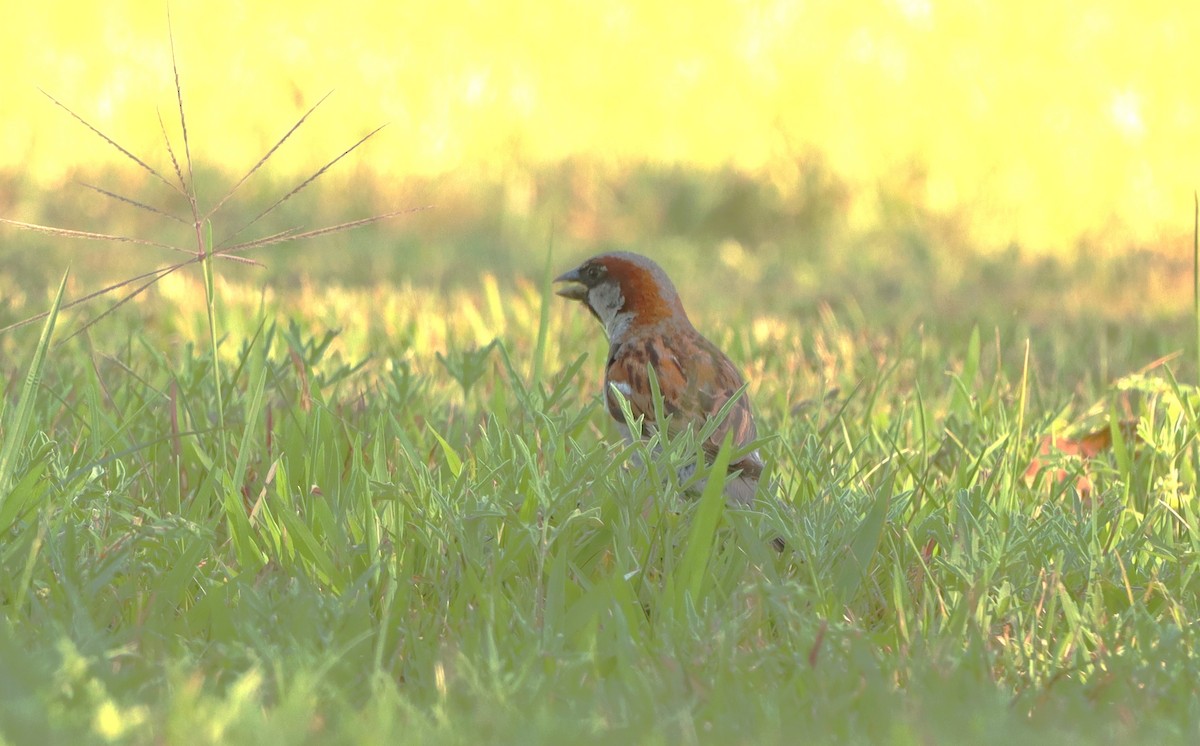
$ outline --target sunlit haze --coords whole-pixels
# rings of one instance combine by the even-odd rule
[[[926,0],[820,2],[550,3],[515,0],[347,4],[297,0],[286,5],[215,0],[172,4],[172,24],[195,159],[240,171],[253,164],[302,112],[331,89],[334,94],[272,167],[300,172],[322,162],[380,123],[389,126],[356,160],[399,184],[409,174],[460,180],[516,178],[523,170],[569,157],[594,159],[614,168],[645,162],[712,168],[729,165],[791,189],[801,160],[817,159],[854,190],[847,219],[862,225],[876,219],[879,187],[939,212],[964,215],[970,239],[984,250],[1016,242],[1032,252],[1073,251],[1082,239],[1101,249],[1147,248],[1169,252],[1188,250],[1193,196],[1200,174],[1194,77],[1200,66],[1200,14],[1179,3],[937,2]],[[1,169],[23,173],[47,186],[74,170],[128,163],[38,92],[43,89],[147,160],[165,164],[156,108],[172,128],[175,109],[166,3],[154,1],[11,3],[0,30]]]

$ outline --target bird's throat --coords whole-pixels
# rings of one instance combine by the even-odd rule
[[[625,299],[621,293],[620,288],[614,284],[603,284],[590,289],[588,296],[588,305],[604,327],[607,336],[610,342],[620,342],[632,323],[634,316],[633,312],[625,310]]]

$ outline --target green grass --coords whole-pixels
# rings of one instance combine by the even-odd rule
[[[450,743],[535,742],[1194,743],[1200,735],[1195,619],[1200,615],[1196,355],[1179,355],[1197,320],[1185,261],[1143,251],[1096,258],[1086,244],[1055,259],[964,245],[970,215],[934,215],[909,195],[879,188],[879,225],[850,223],[855,194],[812,157],[795,164],[800,186],[788,194],[736,172],[567,162],[472,185],[412,183],[413,205],[437,202],[438,210],[379,224],[408,205],[378,204],[376,194],[395,194],[361,171],[339,183],[270,184],[261,160],[239,180],[192,165],[178,74],[179,142],[163,127],[166,169],[138,164],[76,202],[72,194],[27,194],[20,175],[0,175],[27,212],[0,217],[43,227],[0,239],[0,743]],[[776,497],[754,510],[726,509],[716,479],[696,498],[681,497],[675,468],[695,454],[695,440],[623,445],[599,403],[603,334],[587,314],[549,294],[549,277],[583,256],[614,245],[655,255],[677,282],[695,321],[747,371]],[[1120,420],[1111,449],[1087,463],[1041,448],[1048,438],[1080,436]],[[81,252],[67,228],[189,247],[175,266],[144,244]],[[74,301],[117,281],[111,316]],[[321,240],[261,250],[292,236]],[[9,325],[45,312],[41,324]]]
[[[443,283],[412,270],[418,284],[280,286],[264,303],[255,286],[215,281],[219,365],[214,365],[203,277],[162,287],[62,345],[45,347],[32,327],[0,338],[6,485],[0,497],[0,735],[10,743],[112,740],[120,743],[675,742],[1066,743],[1194,742],[1200,734],[1198,639],[1197,400],[1190,361],[1131,375],[1190,338],[1188,298],[1158,298],[1129,313],[1122,299],[1152,298],[1136,257],[1064,264],[974,257],[877,265],[833,251],[797,256],[769,243],[753,246],[740,272],[714,242],[687,236],[659,252],[698,323],[745,368],[782,503],[747,512],[674,495],[654,475],[674,472],[647,448],[622,446],[598,403],[602,334],[588,315],[547,293],[544,251],[510,272],[504,255]],[[1061,459],[1072,478],[1023,476],[1044,435],[1087,432],[1112,418],[1137,418],[1139,434],[1088,465],[1092,494],[1075,492],[1079,462]],[[8,321],[49,307],[40,292],[3,311]],[[570,265],[586,247],[569,245],[549,268]],[[62,312],[56,340],[85,318]],[[724,266],[729,278],[703,271],[705,259]],[[457,256],[484,257],[464,241]],[[32,367],[41,384],[22,387]]]

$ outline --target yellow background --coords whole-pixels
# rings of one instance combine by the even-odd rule
[[[336,92],[271,167],[300,172],[324,161],[380,123],[390,125],[350,168],[370,168],[398,184],[409,174],[459,180],[496,179],[566,157],[586,157],[617,167],[644,162],[744,169],[790,190],[801,160],[820,157],[853,191],[850,220],[865,225],[875,217],[875,190],[882,185],[938,212],[966,215],[970,239],[986,250],[1016,241],[1034,252],[1073,250],[1080,238],[1099,249],[1188,250],[1194,189],[1198,183],[1200,10],[1179,2],[935,2],[928,0],[813,2],[558,2],[518,0],[360,3],[299,0],[285,3],[203,0],[170,5],[195,159],[240,172],[251,164],[323,93]],[[156,109],[175,131],[166,4],[155,0],[104,2],[6,3],[0,28],[0,169],[18,172],[47,187],[73,171],[124,161],[37,92],[41,87],[156,166],[166,167]]]

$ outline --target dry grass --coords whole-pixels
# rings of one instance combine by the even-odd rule
[[[28,223],[0,217],[0,222],[19,229],[43,233],[65,239],[100,241],[152,247],[189,255],[188,259],[164,265],[68,301],[63,306],[64,310],[115,294],[119,297],[103,311],[81,324],[67,339],[79,334],[167,277],[184,268],[199,264],[209,276],[213,259],[256,265],[261,263],[242,255],[273,245],[338,233],[428,208],[424,207],[406,208],[318,228],[291,227],[249,240],[234,241],[290,199],[313,184],[333,166],[367,142],[383,128],[377,127],[301,181],[240,227],[227,231],[219,241],[213,241],[214,222],[221,210],[246,182],[262,168],[328,97],[324,96],[298,119],[283,135],[240,179],[209,207],[203,207],[196,189],[183,92],[171,35],[171,56],[183,157],[181,164],[160,113],[159,122],[163,145],[172,167],[169,178],[50,94],[42,92],[55,104],[132,163],[186,202],[188,213],[175,214],[109,189],[85,183],[85,187],[116,202],[139,209],[168,220],[188,226],[195,245],[179,246],[149,239]],[[1,328],[0,334],[43,319],[47,314],[38,314]],[[209,304],[214,304],[208,282]]]

